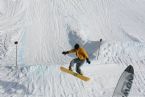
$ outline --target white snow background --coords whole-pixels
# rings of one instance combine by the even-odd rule
[[[145,97],[145,0],[0,0],[0,97],[111,97],[118,80],[121,74],[128,65],[133,65],[135,72],[135,77],[133,85],[129,95],[129,97]],[[91,60],[91,64],[85,63],[82,67],[83,75],[89,76],[92,80],[85,82],[77,78],[60,71],[60,66],[68,67],[69,63],[74,57],[73,55],[62,55],[62,51],[71,49],[75,43],[78,43],[88,51]],[[16,48],[15,41],[19,41],[18,48],[18,68],[16,68]],[[100,44],[99,40],[102,38],[103,40]]]

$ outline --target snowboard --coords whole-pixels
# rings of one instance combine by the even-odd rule
[[[129,94],[132,86],[133,85],[134,75],[134,70],[133,66],[129,65],[124,71],[120,77],[120,78],[116,86],[112,97],[128,97]]]
[[[90,80],[90,78],[83,75],[81,75],[66,68],[61,66],[60,69],[60,70],[64,72],[72,75],[84,81],[86,81]]]

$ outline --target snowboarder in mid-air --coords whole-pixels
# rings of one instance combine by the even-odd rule
[[[74,49],[67,51],[63,51],[62,54],[67,55],[65,54],[75,53],[77,57],[77,58],[74,59],[70,62],[69,69],[70,70],[72,71],[72,67],[75,63],[76,65],[76,72],[82,75],[83,75],[80,68],[84,63],[85,61],[86,60],[89,65],[91,63],[89,59],[88,55],[85,49],[80,47],[79,44],[75,44],[74,47]]]

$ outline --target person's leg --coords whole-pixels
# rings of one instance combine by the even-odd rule
[[[86,61],[82,60],[78,60],[80,61],[76,64],[76,72],[82,75],[83,75],[80,68],[84,63]]]
[[[73,65],[79,62],[78,58],[76,58],[74,59],[70,62],[69,69],[69,70],[73,70],[72,69],[71,67],[75,66]]]

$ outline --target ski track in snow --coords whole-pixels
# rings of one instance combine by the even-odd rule
[[[123,56],[126,56],[125,50],[123,46],[117,46],[120,45],[118,44],[123,45],[123,44],[117,42],[113,43],[109,43],[104,43],[100,49],[101,52],[99,58],[100,59],[104,59],[104,62],[100,60],[91,63],[95,65],[86,65],[82,68],[84,72],[87,76],[91,77],[91,81],[87,82],[84,82],[72,76],[62,72],[59,69],[60,66],[53,66],[55,65],[48,66],[42,65],[24,66],[20,66],[18,70],[17,71],[15,67],[9,66],[2,66],[0,67],[0,71],[2,71],[0,74],[0,79],[6,79],[4,80],[0,80],[0,86],[3,88],[0,88],[1,94],[5,97],[16,97],[21,95],[21,97],[81,97],[79,96],[86,97],[98,96],[101,97],[111,97],[112,94],[118,79],[125,67],[130,64],[134,66],[135,70],[135,77],[133,86],[129,97],[144,97],[144,88],[145,82],[144,84],[145,78],[144,74],[145,72],[144,67],[145,61],[135,60],[130,60],[134,58],[134,57],[129,56],[129,58],[123,58]],[[135,53],[132,55],[135,55],[138,50],[138,47],[131,47],[129,52]],[[131,43],[127,43],[129,49]],[[115,69],[113,73],[112,71],[113,67]],[[125,54],[117,54],[120,52]],[[119,47],[117,51],[116,48],[116,47]],[[116,50],[116,51],[112,52],[112,50]],[[127,46],[124,43],[125,47]],[[116,46],[114,46],[115,44],[116,43]],[[103,63],[98,62],[100,61]],[[138,45],[139,46],[142,44]],[[114,65],[112,64],[115,63]],[[4,74],[2,73],[5,72]]]
[[[135,77],[133,86],[130,93],[129,97],[145,97],[145,71],[144,67],[145,63],[145,49],[144,38],[145,40],[144,28],[145,24],[143,20],[145,15],[144,12],[145,11],[144,6],[145,2],[142,0],[138,1],[136,0],[132,1],[130,0],[124,1],[120,0],[116,1],[110,0],[70,0],[72,1],[64,0],[5,0],[0,0],[0,3],[3,4],[4,8],[0,8],[0,31],[2,36],[8,36],[5,38],[1,38],[1,40],[6,39],[6,42],[2,41],[0,48],[0,58],[5,57],[0,64],[0,96],[3,97],[111,97],[112,94],[119,77],[123,71],[127,66],[131,64],[135,69]],[[67,30],[67,26],[70,26],[70,30],[75,31],[81,35],[81,34],[85,33],[89,41],[98,41],[100,37],[106,39],[101,46],[99,50],[99,54],[96,61],[93,60],[91,65],[84,65],[83,70],[85,74],[91,78],[91,81],[87,82],[84,82],[72,76],[59,71],[59,66],[64,64],[68,64],[71,58],[62,56],[61,53],[64,49],[68,49],[71,48],[71,44],[68,41],[68,35],[71,31]],[[12,43],[16,40],[19,40],[19,52],[21,52],[19,59],[19,63],[25,64],[30,63],[28,64],[38,63],[35,65],[20,65],[18,69],[15,68],[15,47]],[[81,36],[77,36],[82,40],[85,41]],[[114,40],[116,41],[105,41],[108,40]],[[4,62],[8,65],[3,65]],[[46,64],[51,65],[46,67]],[[59,65],[52,65],[54,64],[61,64]]]

